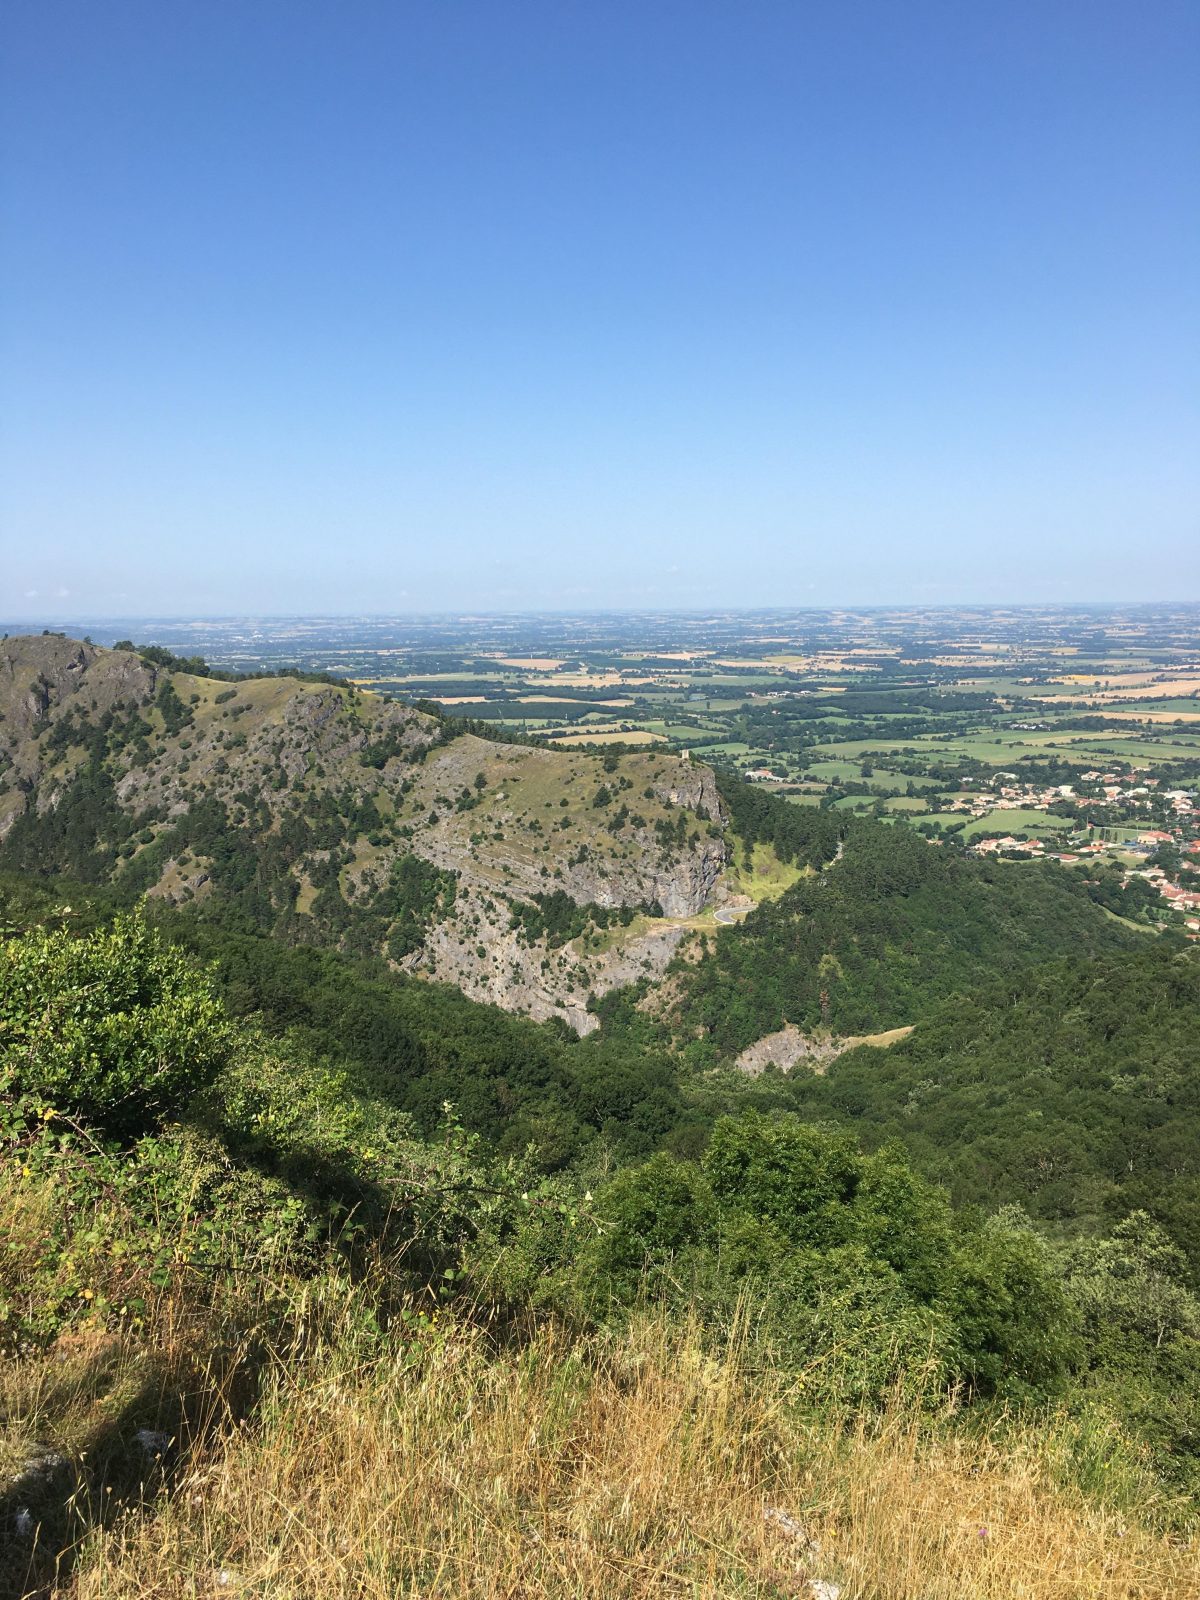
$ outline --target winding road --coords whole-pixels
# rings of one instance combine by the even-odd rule
[[[714,910],[714,921],[721,926],[728,926],[733,925],[743,920],[754,907],[749,905],[744,907],[725,907]],[[826,865],[831,867],[843,858],[845,844],[844,840],[839,840],[835,854]]]

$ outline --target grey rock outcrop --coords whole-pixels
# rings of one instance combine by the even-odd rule
[[[734,1065],[749,1077],[758,1077],[771,1065],[788,1072],[800,1064],[820,1073],[848,1047],[850,1042],[826,1036],[809,1036],[792,1024],[785,1024],[784,1028],[764,1036],[747,1047],[737,1056]]]
[[[362,906],[378,950],[390,949],[388,897],[392,874],[414,855],[455,879],[454,905],[429,919],[422,947],[403,958],[409,970],[458,984],[466,993],[541,1017],[560,1016],[583,1032],[595,1026],[588,998],[665,968],[684,933],[678,925],[722,898],[726,819],[711,768],[660,748],[615,756],[483,740],[406,705],[344,687],[283,677],[223,682],[161,667],[130,651],[112,651],[52,634],[0,641],[0,840],[21,816],[44,817],[72,794],[84,818],[107,831],[100,862],[116,876],[141,862],[140,886],[154,897],[179,902],[223,893],[223,862],[206,853],[221,838],[244,864],[246,835],[270,861],[270,882],[257,904],[287,923],[289,936],[336,939]],[[630,912],[637,920],[592,917],[586,937],[555,946],[512,927],[512,905],[559,892],[578,905]],[[191,831],[175,826],[194,813],[198,823]]]

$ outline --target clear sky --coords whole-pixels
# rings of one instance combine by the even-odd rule
[[[9,0],[0,11],[0,544],[0,614],[9,618],[681,605],[1200,599],[1200,9],[1193,0],[721,0]]]

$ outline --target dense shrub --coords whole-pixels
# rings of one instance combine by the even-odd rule
[[[936,1387],[956,1381],[971,1395],[1053,1393],[1078,1359],[1077,1317],[1047,1246],[1020,1216],[983,1220],[952,1211],[944,1192],[913,1173],[896,1147],[865,1155],[848,1136],[810,1126],[791,1114],[721,1118],[700,1164],[660,1154],[611,1178],[595,1195],[591,1230],[579,1236],[548,1234],[542,1217],[523,1218],[493,1265],[515,1294],[588,1318],[621,1319],[645,1294],[701,1316],[719,1337],[749,1308],[755,1338],[770,1358],[805,1373],[832,1402],[874,1403],[896,1382],[917,1373]]]
[[[208,981],[179,951],[163,946],[140,916],[123,915],[111,927],[80,939],[64,931],[32,930],[0,947],[0,1079],[11,1091],[41,1096],[53,1107],[74,1113],[116,1133],[131,1134],[177,1109],[216,1074],[229,1058],[234,1037]]]
[[[50,1343],[67,1325],[148,1326],[156,1295],[208,1300],[228,1281],[253,1282],[256,1304],[281,1302],[280,1273],[309,1282],[325,1271],[376,1284],[381,1326],[404,1294],[525,1328],[532,1312],[588,1326],[634,1324],[647,1299],[688,1322],[712,1351],[735,1339],[751,1363],[780,1372],[810,1406],[881,1406],[898,1386],[927,1404],[954,1388],[965,1402],[1055,1406],[1096,1423],[1101,1467],[1119,1439],[1133,1439],[1181,1491],[1200,1480],[1200,1307],[1184,1281],[1184,1252],[1144,1214],[1101,1235],[1051,1243],[1022,1212],[954,1209],[945,1191],[916,1173],[895,1141],[867,1153],[851,1134],[776,1109],[715,1116],[691,1104],[692,1160],[660,1148],[682,1124],[681,1089],[669,1060],[596,1039],[572,1042],[434,987],[405,983],[340,958],[196,924],[243,1019],[227,1020],[202,970],[129,915],[82,937],[26,925],[47,909],[41,892],[0,906],[0,928],[16,931],[0,949],[0,1195],[10,1239],[0,1258],[0,1344]],[[500,1139],[470,1131],[443,1102],[459,1095]]]

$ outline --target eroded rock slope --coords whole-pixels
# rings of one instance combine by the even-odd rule
[[[655,751],[610,757],[483,740],[407,706],[344,686],[280,677],[227,682],[168,669],[131,651],[105,650],[54,634],[0,642],[0,863],[100,881],[183,903],[216,895],[235,902],[261,925],[282,936],[381,954],[410,972],[454,982],[473,996],[588,1029],[588,997],[665,967],[680,936],[679,924],[721,895],[726,823],[712,772],[697,762]]]

